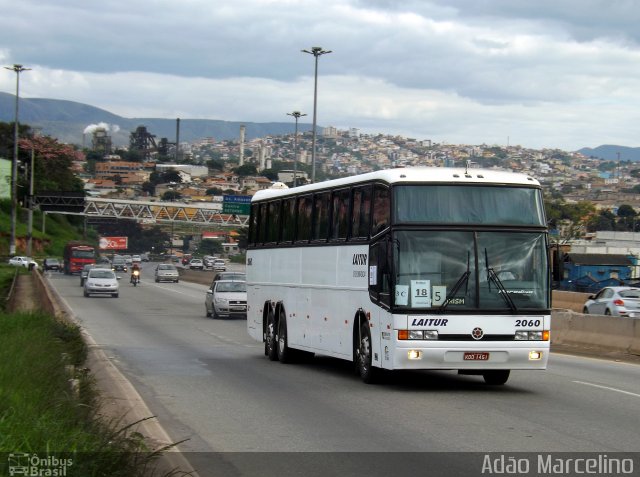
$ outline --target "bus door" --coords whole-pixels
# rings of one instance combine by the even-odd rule
[[[372,359],[374,366],[390,367],[393,363],[387,359],[385,363],[385,356],[389,358],[393,334],[393,317],[390,311],[392,301],[391,290],[393,263],[392,259],[393,255],[392,242],[390,234],[370,246],[369,253],[369,293],[371,304],[368,310],[371,318],[371,333],[373,357]]]

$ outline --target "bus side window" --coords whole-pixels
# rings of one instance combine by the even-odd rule
[[[331,234],[330,238],[333,240],[343,240],[347,238],[349,202],[349,189],[334,191],[332,199],[332,221]]]
[[[311,233],[312,207],[313,204],[311,195],[306,195],[304,196],[300,196],[297,201],[297,224],[296,241],[307,241],[311,238]]]
[[[267,232],[267,204],[263,203],[259,205],[258,224],[256,238],[256,244],[261,245],[265,243]]]
[[[290,198],[283,200],[281,216],[281,224],[282,232],[281,243],[290,243],[294,240],[295,224],[295,198]]]
[[[388,227],[390,222],[390,198],[389,189],[385,186],[377,184],[374,188],[373,199],[372,227],[371,236],[374,236]]]
[[[329,225],[330,199],[331,192],[322,192],[314,195],[314,209],[313,232],[312,239],[317,240],[324,241],[328,239]]]
[[[270,243],[274,243],[278,242],[279,238],[279,233],[281,229],[280,224],[280,201],[275,201],[268,203],[268,210],[267,231],[266,238],[265,242]]]
[[[356,187],[353,188],[353,205],[351,219],[351,239],[367,239],[369,235],[369,231],[371,208],[371,187],[367,185],[368,186]]]
[[[388,248],[391,244],[391,240],[383,240],[371,245],[369,253],[369,273],[375,272],[375,277],[370,277],[370,284],[369,288],[371,297],[377,302],[388,307],[391,305],[391,269],[390,256],[388,252]]]
[[[253,246],[256,245],[258,232],[259,205],[255,204],[251,204],[250,230],[249,228],[250,234],[248,240],[249,244]]]

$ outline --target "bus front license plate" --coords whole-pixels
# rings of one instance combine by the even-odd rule
[[[470,360],[485,361],[489,360],[489,355],[491,355],[487,352],[465,352],[463,358],[465,361]]]

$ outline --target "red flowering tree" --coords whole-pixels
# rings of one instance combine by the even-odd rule
[[[46,136],[31,136],[19,140],[20,158],[25,166],[25,173],[20,175],[19,183],[21,186],[19,195],[23,196],[28,193],[29,176],[31,158],[35,157],[34,188],[35,193],[46,191],[83,191],[83,182],[75,174],[72,168],[73,161],[84,159],[84,155],[72,146],[59,143],[57,139]]]

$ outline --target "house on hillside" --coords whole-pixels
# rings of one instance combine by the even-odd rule
[[[632,255],[614,254],[590,254],[568,253],[564,255],[563,266],[563,278],[561,282],[561,289],[582,292],[595,292],[605,286],[624,285],[628,282],[637,278],[632,276],[632,271],[637,262],[637,257]]]

